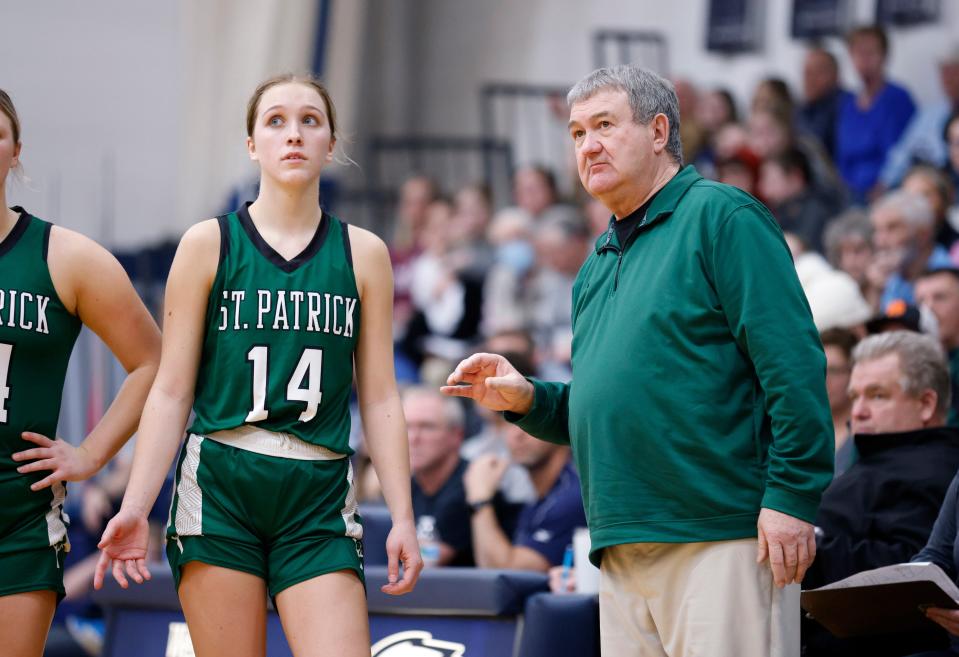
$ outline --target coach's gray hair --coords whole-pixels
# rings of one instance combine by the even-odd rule
[[[896,190],[885,195],[877,201],[872,211],[876,212],[882,210],[891,209],[901,214],[910,226],[915,229],[932,227],[935,219],[932,207],[925,197],[915,193],[902,190]]]
[[[612,89],[622,90],[626,93],[633,113],[634,121],[642,125],[648,125],[658,113],[663,113],[668,120],[669,132],[666,150],[679,165],[683,165],[682,145],[680,135],[680,117],[678,100],[673,84],[667,80],[648,70],[632,65],[620,65],[613,67],[597,69],[574,85],[567,94],[567,101],[570,107],[574,104],[588,99],[601,91]]]
[[[853,366],[861,362],[874,360],[890,354],[898,355],[902,377],[900,384],[906,394],[916,397],[920,396],[925,390],[933,390],[937,395],[936,413],[945,417],[950,406],[950,375],[944,352],[939,342],[931,337],[910,331],[899,330],[877,334],[866,338],[855,347],[852,354]]]
[[[465,429],[465,415],[462,404],[455,398],[446,396],[442,394],[436,389],[428,386],[415,385],[405,388],[402,392],[402,398],[404,401],[413,397],[424,397],[437,399],[442,405],[444,422],[449,428],[461,430]]]

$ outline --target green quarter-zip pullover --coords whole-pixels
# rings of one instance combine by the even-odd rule
[[[598,565],[603,547],[634,542],[698,542],[754,537],[759,509],[764,506],[812,522],[833,469],[833,431],[825,387],[825,357],[779,224],[760,202],[738,189],[703,179],[692,166],[686,166],[655,195],[644,217],[621,244],[612,223],[580,270],[573,291],[573,382],[565,384],[534,381],[535,402],[527,416],[506,415],[531,434],[552,442],[571,444],[579,472],[592,541],[591,559]]]

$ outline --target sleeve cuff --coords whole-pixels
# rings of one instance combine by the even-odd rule
[[[560,412],[562,404],[562,394],[559,389],[564,384],[546,383],[531,377],[525,377],[534,387],[534,398],[533,403],[528,413],[523,415],[507,411],[503,413],[504,419],[518,426],[529,434],[546,441],[566,445],[570,443],[565,412]]]
[[[820,501],[819,496],[812,498],[789,490],[778,488],[767,488],[760,506],[784,513],[810,523],[814,525]]]

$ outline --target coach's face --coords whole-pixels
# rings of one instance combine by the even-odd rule
[[[569,132],[574,144],[579,175],[584,188],[594,197],[601,201],[621,218],[621,212],[629,212],[636,208],[624,207],[622,201],[635,195],[636,190],[654,169],[655,158],[665,150],[668,133],[668,123],[663,115],[657,115],[647,126],[635,123],[626,92],[618,89],[601,90],[589,98],[573,104],[571,108]]]

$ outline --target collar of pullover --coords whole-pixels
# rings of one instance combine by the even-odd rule
[[[608,247],[622,248],[623,244],[620,240],[616,227],[617,223],[630,228],[623,234],[628,235],[638,226],[645,227],[664,220],[674,212],[679,201],[689,188],[702,177],[693,165],[687,165],[672,178],[646,203],[628,216],[616,223],[615,217],[611,217],[607,231],[599,237],[595,245],[595,251],[598,253]]]

